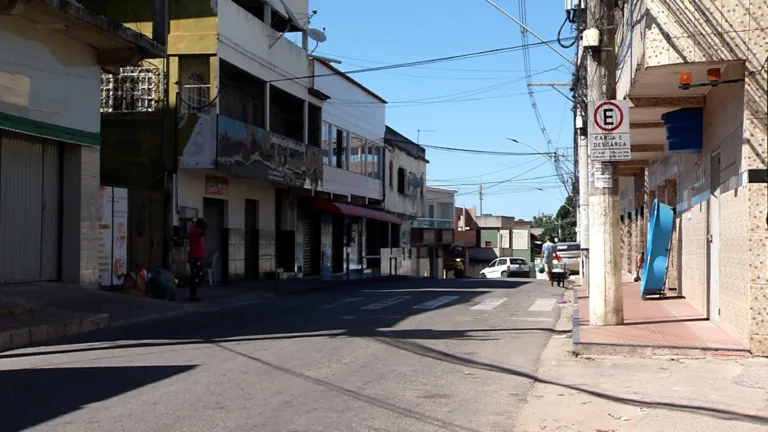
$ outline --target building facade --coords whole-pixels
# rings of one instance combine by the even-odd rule
[[[411,229],[425,213],[425,181],[428,162],[425,149],[391,127],[387,126],[385,135],[386,149],[383,162],[385,176],[384,193],[384,209],[401,219],[402,223],[391,232],[389,244],[382,246],[383,273],[418,276],[422,274],[425,262],[420,260],[418,251],[411,244]]]
[[[399,228],[401,222],[399,218],[383,211],[385,193],[383,168],[386,101],[324,60],[312,59],[313,90],[325,100],[321,125],[322,185],[314,195],[299,198],[299,228],[301,243],[301,268],[299,273],[304,277],[339,278],[356,278],[380,274],[382,265],[381,248],[389,242],[389,233]]]
[[[768,154],[766,84],[768,47],[765,24],[756,19],[768,8],[768,1],[702,1],[672,5],[660,0],[643,0],[627,13],[618,38],[619,58],[625,58],[618,70],[618,97],[630,100],[632,161],[621,163],[625,271],[633,271],[633,259],[645,248],[650,205],[656,200],[675,209],[674,229],[667,273],[667,288],[677,289],[699,311],[750,348],[754,354],[768,354],[768,319],[764,311],[768,305],[764,294],[768,289],[768,239],[766,158]],[[684,134],[678,133],[682,120],[687,122]]]
[[[456,190],[432,186],[426,186],[424,190],[424,217],[418,218],[411,227],[411,246],[416,248],[416,256],[419,260],[419,274],[423,276],[440,278],[444,278],[446,268],[452,268],[445,258],[451,257],[451,247],[455,241],[455,227],[454,214]]]
[[[0,51],[6,60],[0,66],[0,140],[0,241],[4,245],[0,254],[0,283],[60,280],[96,287],[102,265],[99,240],[100,148],[102,143],[100,85],[102,72],[115,73],[122,67],[135,65],[144,59],[165,56],[165,40],[155,41],[107,19],[73,2],[40,0],[35,2],[13,1],[0,3]]]
[[[156,74],[166,81],[167,104],[151,113],[109,113],[111,153],[113,183],[123,183],[143,194],[136,202],[155,216],[150,232],[155,232],[154,249],[167,245],[173,270],[181,276],[187,273],[185,234],[193,220],[203,216],[210,223],[206,243],[209,262],[218,281],[274,277],[276,273],[295,274],[303,271],[302,240],[297,232],[299,199],[321,190],[323,167],[321,150],[323,94],[313,89],[309,74],[308,40],[303,25],[293,20],[295,16],[308,16],[308,0],[273,2],[233,0],[171,2],[167,61]],[[100,2],[101,12],[139,31],[152,31],[146,17],[154,2],[150,0],[127,3],[114,1]],[[140,141],[147,152],[140,156],[126,148],[125,141]],[[148,166],[154,175],[139,185],[135,173]],[[301,35],[301,44],[290,41],[292,35]]]

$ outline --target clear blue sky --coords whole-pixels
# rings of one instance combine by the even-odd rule
[[[504,140],[508,136],[528,143],[545,152],[546,146],[526,92],[521,51],[507,53],[427,66],[358,74],[354,78],[390,102],[387,111],[387,124],[416,142],[418,129],[437,132],[421,132],[421,144],[488,150],[529,152],[527,147]],[[310,0],[310,8],[318,11],[310,27],[325,28],[328,39],[314,53],[342,60],[341,71],[441,57],[521,44],[520,26],[482,0]],[[429,184],[459,189],[455,203],[470,207],[478,205],[478,183],[490,184],[521,174],[520,178],[554,175],[554,168],[548,162],[528,173],[523,173],[546,161],[542,156],[493,156],[460,154],[427,149]],[[554,213],[563,202],[565,192],[554,177],[536,180],[514,181],[488,188],[482,212],[528,219],[539,212]],[[572,147],[573,122],[570,101],[549,88],[538,88],[535,94],[542,117],[555,147]],[[563,0],[527,0],[527,22],[529,27],[546,40],[554,39],[564,18]],[[560,66],[559,70],[533,76],[533,82],[569,81],[571,68],[563,59],[546,47],[537,46],[529,49],[533,74]],[[519,18],[518,0],[497,0],[497,4]],[[574,50],[562,50],[572,57]],[[529,34],[529,42],[539,42]],[[563,36],[570,36],[568,26]]]

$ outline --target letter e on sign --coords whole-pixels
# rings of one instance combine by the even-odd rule
[[[629,105],[627,100],[608,100],[590,103],[591,113],[589,120],[589,132],[592,134],[629,134]]]

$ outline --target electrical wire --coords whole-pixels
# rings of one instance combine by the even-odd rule
[[[487,187],[483,187],[483,191],[512,181],[546,164],[549,161],[545,161],[540,164],[524,172],[517,175],[501,181],[487,183],[491,185]],[[477,191],[471,191],[469,192],[457,194],[453,196],[462,196],[479,192]],[[427,201],[441,199],[443,198],[435,198],[426,200]]]
[[[578,39],[573,38],[569,44],[565,44],[562,40],[561,33],[567,23],[571,22],[570,15],[568,12],[565,19],[561,25],[558,31],[557,36],[557,41],[559,45],[563,48],[568,49],[572,48],[576,43]]]
[[[522,50],[526,50],[529,48],[543,46],[556,42],[556,40],[547,41],[515,46],[479,51],[469,53],[429,59],[381,66],[347,71],[342,71],[343,74],[348,75],[389,70],[395,69],[406,68],[424,65],[456,61],[492,55],[496,55],[511,52]],[[339,73],[333,72],[322,74],[301,76],[290,78],[284,78],[266,81],[268,83],[281,82],[315,78],[326,76],[335,76]]]

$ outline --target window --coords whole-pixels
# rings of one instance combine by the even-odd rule
[[[489,248],[492,247],[492,242],[490,241],[485,241],[485,247]]]
[[[488,266],[490,268],[491,268],[496,266],[498,262],[498,260],[495,260],[491,262]]]
[[[512,264],[519,265],[527,265],[527,263],[524,259],[518,258],[514,258],[510,260]]]
[[[393,163],[394,162],[390,161],[388,166],[389,176],[389,184],[390,188],[393,188],[394,187],[393,182],[394,184],[394,170]]]
[[[431,204],[428,207],[428,218],[430,219],[434,219],[435,217],[435,205]]]
[[[398,193],[402,194],[406,194],[406,182],[407,180],[406,171],[404,168],[400,167],[399,169],[398,167],[397,182]]]
[[[184,82],[184,85],[182,91],[182,97],[185,103],[182,104],[184,112],[190,112],[195,110],[195,107],[202,107],[208,105],[210,102],[210,84],[206,78],[200,74],[196,73],[191,73]]]
[[[332,165],[346,170],[347,166],[346,151],[347,146],[348,132],[342,129],[333,126],[333,156]]]
[[[366,171],[368,176],[375,179],[380,179],[381,175],[380,171],[381,167],[380,160],[381,148],[369,140],[367,144]]]
[[[363,159],[365,147],[365,139],[353,134],[350,139],[350,149],[349,170],[356,173],[365,174],[365,164]]]
[[[331,165],[331,160],[332,150],[330,146],[331,142],[329,139],[332,131],[332,127],[329,123],[324,121],[322,124],[321,150],[323,157],[323,163],[326,165]]]
[[[498,266],[504,266],[508,265],[508,260],[506,258],[502,258],[498,260],[497,265]]]
[[[115,76],[108,74],[102,74],[101,83],[101,112],[151,112],[160,108],[163,79],[162,70],[154,67],[126,67],[120,69],[120,74]]]

